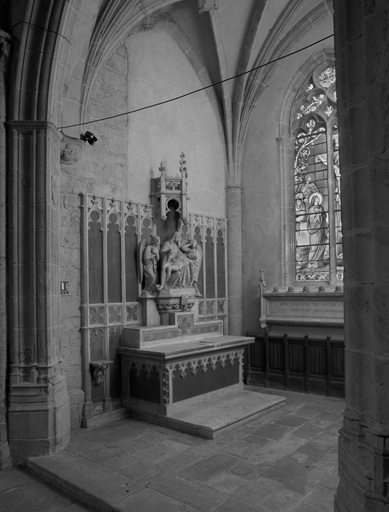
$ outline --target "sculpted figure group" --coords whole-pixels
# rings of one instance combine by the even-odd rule
[[[198,276],[202,260],[202,250],[200,245],[198,245],[195,239],[190,239],[188,242],[182,243],[181,233],[176,231],[172,234],[170,238],[164,242],[160,249],[160,240],[158,236],[151,236],[150,241],[144,249],[142,257],[144,281],[143,293],[152,293],[156,290],[160,291],[164,289],[195,287],[196,294],[200,294],[198,287]],[[158,285],[158,262],[160,262],[160,281]]]

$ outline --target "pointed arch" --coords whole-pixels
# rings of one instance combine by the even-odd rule
[[[318,78],[320,73],[329,68],[334,69],[335,61],[333,51],[326,49],[315,53],[299,69],[290,82],[281,111],[278,143],[281,183],[282,246],[283,286],[293,283],[298,279],[322,280],[331,285],[338,284],[342,280],[340,202],[338,175],[334,163],[338,149],[333,146],[338,134],[334,130],[336,124],[336,104],[334,103],[333,86],[326,88],[319,85]],[[326,219],[329,237],[328,244],[328,272],[319,272],[314,279],[314,272],[296,272],[296,268],[301,270],[301,265],[296,263],[297,244],[296,239],[296,210],[297,204],[308,213],[308,197],[300,198],[305,179],[313,168],[313,157],[318,165],[313,173],[320,173],[320,183],[310,185],[317,187],[322,200],[325,195]],[[298,156],[304,153],[304,143],[306,147],[306,158],[316,143],[318,156],[310,156],[310,166]],[[304,261],[308,259],[309,247],[308,234],[304,232],[300,238],[301,245],[305,245]],[[330,105],[325,97],[327,89],[330,95]],[[327,153],[320,165],[320,155]],[[305,221],[309,220],[306,215],[298,218]],[[316,263],[310,261],[310,267],[316,268]],[[306,202],[302,205],[297,199]],[[324,236],[324,224],[321,230]],[[302,243],[305,235],[306,243]]]

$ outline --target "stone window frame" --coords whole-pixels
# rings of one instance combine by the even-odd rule
[[[279,129],[279,135],[277,139],[277,148],[281,185],[281,259],[282,277],[280,286],[284,288],[307,285],[320,286],[327,289],[342,285],[343,281],[339,279],[335,268],[330,271],[328,280],[319,280],[301,281],[296,279],[295,244],[295,194],[294,179],[295,137],[297,128],[296,121],[296,115],[301,105],[301,98],[312,76],[320,73],[329,67],[335,67],[335,59],[333,49],[323,49],[312,55],[298,70],[288,85],[281,110]],[[336,117],[336,109],[331,116],[331,121]],[[318,113],[312,112],[312,118]]]

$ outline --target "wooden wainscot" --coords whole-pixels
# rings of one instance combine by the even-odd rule
[[[330,396],[344,397],[344,336],[343,289],[339,286],[331,289],[317,283],[305,284],[299,288],[295,287],[280,290],[276,287],[271,291],[267,291],[263,271],[259,278],[261,307],[260,322],[263,331],[262,335],[257,336],[255,344],[250,349],[250,368],[248,382],[262,386]]]

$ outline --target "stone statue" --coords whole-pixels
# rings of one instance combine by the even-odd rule
[[[142,292],[147,293],[152,293],[156,286],[158,273],[157,269],[157,265],[160,258],[160,238],[153,234],[150,238],[150,242],[146,246],[143,251],[142,258],[144,281],[144,287]]]
[[[190,274],[190,286],[194,286],[197,295],[201,295],[198,286],[198,276],[202,261],[202,249],[195,239],[190,239],[188,243],[182,245],[180,249],[184,252],[186,256],[189,260]]]
[[[160,285],[156,285],[158,290],[175,288],[181,288],[190,287],[191,279],[190,260],[181,249],[181,235],[179,232],[175,231],[168,240],[163,243],[161,250],[161,278]]]

